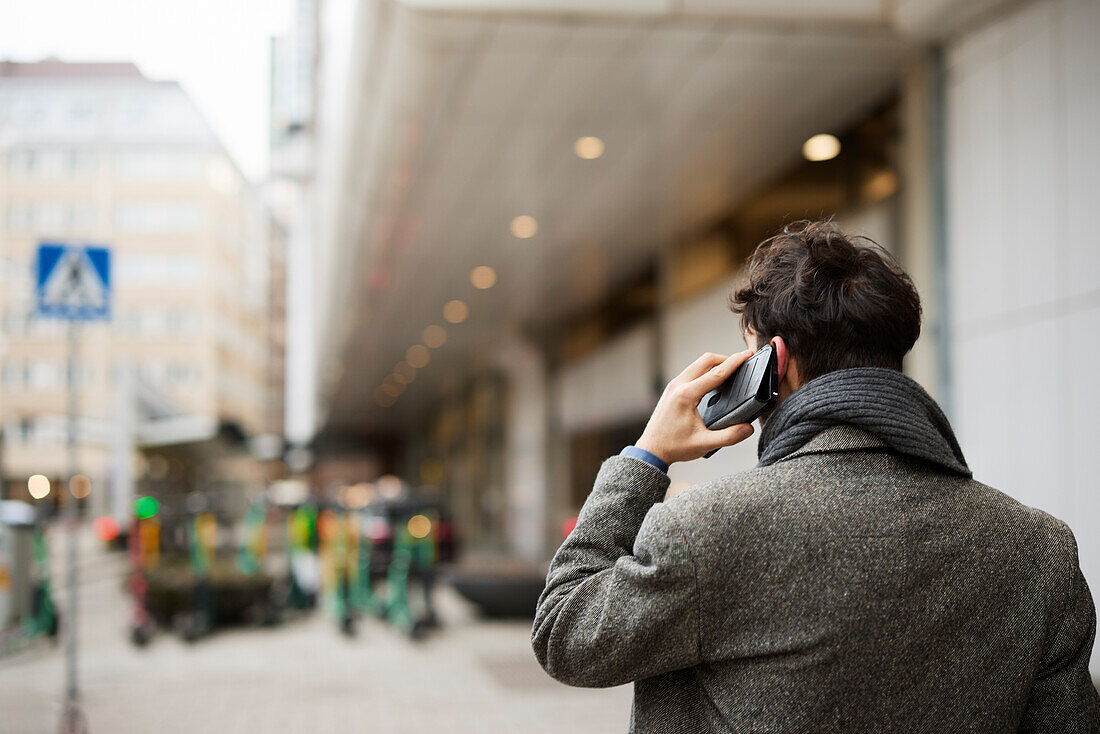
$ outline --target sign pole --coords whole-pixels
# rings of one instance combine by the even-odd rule
[[[40,242],[36,257],[36,312],[39,316],[64,319],[68,322],[67,339],[68,434],[67,439],[67,480],[60,488],[64,526],[67,537],[67,612],[63,620],[65,655],[65,701],[59,730],[60,734],[87,734],[87,724],[79,702],[77,678],[78,573],[79,520],[74,478],[79,474],[78,435],[80,365],[79,352],[80,321],[89,320],[109,321],[111,317],[111,254],[108,248],[52,242]]]
[[[67,540],[67,618],[64,625],[65,633],[65,657],[66,679],[64,712],[60,734],[83,734],[87,730],[78,697],[77,672],[78,569],[77,564],[79,523],[77,500],[73,492],[73,479],[78,473],[79,458],[78,453],[79,375],[79,322],[73,318],[67,323],[68,381],[68,421],[67,444],[68,483],[61,488],[64,505]]]

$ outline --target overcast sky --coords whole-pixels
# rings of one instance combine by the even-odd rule
[[[288,28],[291,0],[0,0],[0,59],[31,61],[52,55],[66,61],[134,61],[149,79],[177,80],[192,97],[246,174],[255,180],[264,174],[267,168],[269,37]]]

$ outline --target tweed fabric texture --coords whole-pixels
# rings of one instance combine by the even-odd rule
[[[757,446],[760,466],[768,466],[796,450],[825,428],[842,423],[855,425],[880,438],[897,452],[935,462],[954,472],[967,476],[971,474],[948,421],[939,406],[918,383],[899,371],[881,368],[863,367],[834,371],[809,381],[777,406],[764,425]]]
[[[547,673],[570,685],[600,687],[635,682],[630,731],[647,733],[742,732],[1100,732],[1100,701],[1087,673],[1096,621],[1093,599],[1080,571],[1074,537],[1066,525],[940,463],[908,455],[873,433],[848,423],[828,427],[774,463],[693,487],[662,502],[670,478],[646,462],[618,455],[605,461],[574,529],[555,555],[537,609],[531,645]]]

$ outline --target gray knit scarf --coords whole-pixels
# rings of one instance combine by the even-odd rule
[[[809,381],[781,402],[765,422],[758,444],[759,466],[769,466],[800,448],[825,428],[838,424],[851,424],[872,433],[897,452],[929,461],[969,478],[971,474],[949,423],[939,406],[918,383],[898,371],[884,368],[860,367],[831,372]]]

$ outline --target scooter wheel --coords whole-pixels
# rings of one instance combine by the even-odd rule
[[[423,618],[416,620],[410,628],[408,633],[411,640],[420,640],[426,638],[429,628],[429,626]]]
[[[133,645],[140,648],[145,646],[151,641],[153,633],[149,625],[140,624],[136,624],[131,627],[130,634],[130,638]]]
[[[193,643],[200,639],[206,631],[204,623],[201,615],[197,613],[189,613],[184,615],[177,625],[182,639],[188,643]]]

